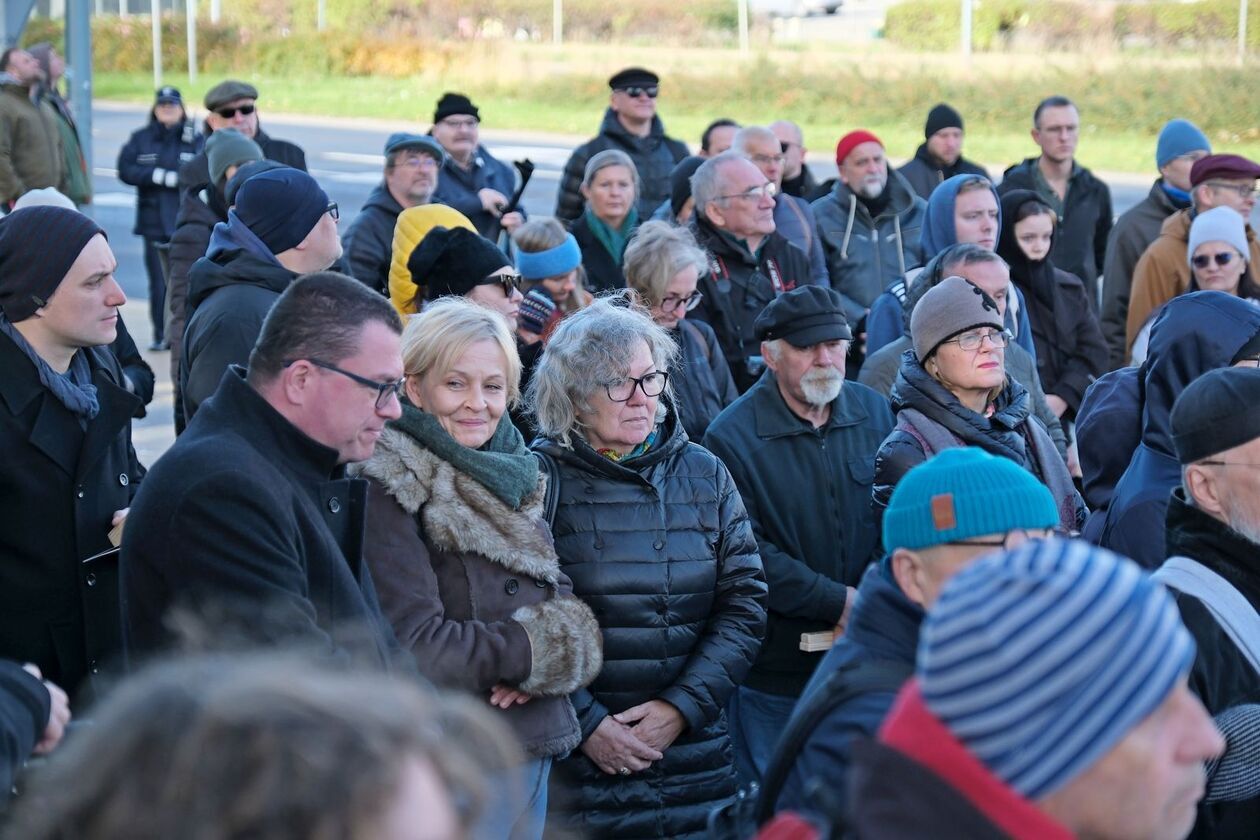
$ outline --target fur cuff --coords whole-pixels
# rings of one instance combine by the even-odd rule
[[[602,638],[598,623],[588,606],[575,597],[560,597],[517,609],[512,616],[525,630],[530,642],[532,661],[529,677],[518,687],[525,693],[540,696],[564,696],[588,684],[598,675],[602,665]]]

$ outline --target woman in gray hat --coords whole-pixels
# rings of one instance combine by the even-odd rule
[[[1005,349],[1011,339],[995,303],[980,288],[954,275],[926,293],[914,309],[911,321],[912,349],[906,351],[891,396],[898,424],[881,446],[876,458],[873,494],[877,516],[881,516],[895,485],[910,469],[944,449],[959,446],[977,446],[993,454],[1012,459],[1032,472],[1053,494],[1060,513],[1060,526],[1066,533],[1078,532],[1087,510],[1045,428],[1031,414],[1027,389],[1005,375]]]

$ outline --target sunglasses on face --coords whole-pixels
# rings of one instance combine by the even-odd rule
[[[524,280],[523,276],[519,274],[504,274],[502,275],[492,275],[483,279],[479,285],[500,285],[506,297],[510,298],[520,287]]]
[[[239,113],[246,116],[253,114],[256,109],[254,104],[247,104],[235,107],[227,107],[215,109],[215,113],[224,119],[232,119]]]
[[[1223,267],[1229,265],[1236,255],[1231,252],[1222,252],[1209,255],[1196,255],[1192,257],[1192,264],[1195,268],[1202,269],[1207,268],[1213,260],[1218,267]]]
[[[652,86],[631,86],[618,89],[629,97],[636,98],[644,95],[652,99],[657,98],[659,91],[659,87],[654,85]]]

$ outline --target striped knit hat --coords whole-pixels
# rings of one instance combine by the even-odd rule
[[[1196,649],[1169,594],[1129,560],[1081,541],[1053,540],[1031,542],[981,559],[952,578],[922,625],[916,672],[926,705],[975,757],[1019,794],[1032,801],[1053,792],[1089,768],[1163,702],[1192,665]]]

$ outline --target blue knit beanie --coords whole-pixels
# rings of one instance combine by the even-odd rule
[[[945,450],[909,471],[899,482],[893,492],[883,518],[883,542],[887,549],[901,548],[916,550],[949,542],[1020,529],[1053,528],[1059,524],[1059,516],[1052,494],[1030,472],[1008,459],[995,456],[973,446]]]
[[[525,280],[530,281],[565,275],[577,268],[581,264],[582,258],[581,251],[576,239],[572,234],[567,234],[565,240],[560,245],[543,251],[529,252],[517,246],[515,254],[517,270]]]
[[[1162,703],[1191,668],[1196,648],[1169,593],[1129,560],[1082,541],[1051,539],[988,555],[958,573],[947,584],[921,627],[916,673],[927,708],[997,777],[1030,801],[1051,794],[1091,767]]]
[[[273,254],[279,254],[301,243],[329,209],[329,198],[310,174],[288,167],[259,173],[248,179],[237,191],[234,212],[244,225],[266,245]]]
[[[1211,145],[1206,135],[1190,121],[1183,119],[1172,119],[1164,126],[1159,135],[1157,143],[1156,156],[1157,167],[1162,167],[1175,158],[1188,153],[1201,150],[1211,153]]]

